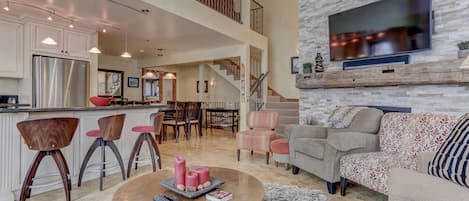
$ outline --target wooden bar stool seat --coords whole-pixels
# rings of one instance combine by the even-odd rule
[[[157,136],[159,136],[159,142],[161,145],[162,136],[161,131],[163,124],[165,113],[163,112],[157,112],[159,113],[154,113],[150,115],[150,119],[153,124],[153,126],[142,125],[133,127],[132,130],[133,131],[140,134],[133,148],[129,159],[127,173],[127,177],[130,177],[131,170],[132,168],[132,164],[135,164],[135,169],[137,170],[139,164],[146,163],[150,160],[145,160],[139,159],[140,152],[143,144],[146,140],[150,153],[151,161],[153,169],[153,172],[156,172],[156,165],[155,161],[158,161],[158,165],[160,170],[162,168],[161,163],[161,159],[159,150],[155,139],[152,134],[153,132]]]
[[[71,185],[70,172],[66,161],[60,149],[67,147],[71,142],[79,122],[79,119],[75,118],[53,118],[49,119],[29,120],[17,123],[17,126],[24,141],[30,150],[38,151],[27,173],[23,184],[19,201],[23,201],[31,197],[31,189],[54,185],[56,183],[48,184],[42,184],[38,186],[33,186],[33,181],[46,177],[36,177],[37,170],[42,160],[47,156],[52,156],[59,170],[66,196],[67,201],[71,201]]]
[[[125,114],[120,114],[101,118],[98,120],[99,130],[92,130],[87,132],[86,136],[96,138],[86,154],[81,166],[77,185],[80,187],[82,182],[82,179],[86,169],[99,164],[99,170],[89,169],[88,172],[100,172],[99,183],[99,188],[101,192],[103,189],[103,181],[106,171],[113,169],[108,166],[106,170],[106,164],[110,164],[106,161],[105,152],[105,148],[109,147],[117,159],[118,165],[120,167],[123,180],[126,179],[124,166],[122,158],[117,147],[114,142],[115,141],[120,139],[125,119]],[[90,164],[88,167],[88,163],[91,157],[98,147],[102,148],[101,149],[101,161],[96,164]]]

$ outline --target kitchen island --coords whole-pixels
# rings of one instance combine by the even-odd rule
[[[127,163],[131,152],[138,135],[131,131],[131,128],[137,125],[150,124],[149,114],[157,112],[167,107],[167,105],[161,104],[155,105],[137,105],[94,107],[51,108],[29,108],[7,109],[0,109],[0,161],[3,161],[0,165],[0,197],[13,193],[18,197],[23,180],[32,162],[36,152],[29,150],[23,141],[16,126],[18,122],[30,119],[38,119],[58,117],[72,117],[79,118],[80,122],[70,146],[62,150],[70,169],[72,183],[76,184],[81,163],[88,149],[95,139],[86,136],[86,132],[94,129],[98,129],[98,119],[106,116],[120,114],[126,114],[126,117],[121,139],[115,142],[121,154],[125,164]],[[46,157],[45,161],[41,164],[38,170],[37,176],[59,173],[51,157]],[[60,181],[57,185],[45,188],[32,190],[33,195],[39,193],[63,187]],[[110,164],[106,166],[113,166],[117,164],[114,156],[111,151],[107,151],[106,156]],[[88,172],[84,176],[84,181],[97,178],[100,176],[96,173]],[[48,183],[52,181],[61,180],[57,177],[55,178],[46,178],[39,180],[36,184]],[[97,163],[99,160],[99,154],[94,154],[90,160],[89,164]],[[142,158],[146,158],[147,146],[142,147]],[[120,171],[115,168],[110,168],[109,175]],[[91,170],[96,168],[90,167]]]

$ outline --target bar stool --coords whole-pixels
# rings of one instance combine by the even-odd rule
[[[161,159],[159,150],[154,137],[153,137],[152,133],[155,133],[156,136],[159,136],[159,143],[161,144],[162,137],[161,133],[162,125],[164,119],[165,113],[163,112],[157,112],[159,113],[154,113],[149,116],[153,123],[153,126],[136,126],[132,128],[132,131],[140,133],[140,134],[133,148],[129,159],[127,173],[127,177],[130,177],[131,170],[132,168],[132,164],[135,163],[135,169],[137,170],[139,164],[148,162],[148,160],[139,160],[139,155],[144,141],[146,141],[149,149],[153,168],[153,172],[156,172],[156,167],[155,160],[156,156],[157,158],[159,169],[161,169]]]
[[[96,138],[94,142],[89,149],[84,159],[80,169],[78,182],[77,184],[80,188],[82,181],[83,175],[87,167],[89,161],[95,150],[99,147],[101,147],[101,160],[99,164],[100,168],[99,170],[87,170],[90,172],[100,172],[99,183],[99,188],[101,192],[103,189],[103,177],[105,177],[106,168],[105,147],[107,146],[111,149],[115,156],[117,160],[120,167],[123,179],[126,180],[124,167],[123,163],[122,158],[117,147],[113,141],[120,139],[125,119],[125,114],[120,114],[101,118],[98,120],[99,130],[92,130],[86,133],[87,136]],[[96,165],[97,164],[91,164],[89,167]]]
[[[67,201],[71,201],[71,185],[70,172],[66,161],[60,149],[70,145],[79,122],[79,119],[75,118],[53,118],[49,119],[30,120],[17,123],[17,127],[26,144],[30,150],[39,151],[34,158],[34,160],[29,169],[24,180],[19,201],[23,201],[30,197],[32,189],[49,186],[53,184],[43,184],[39,186],[33,186],[33,182],[44,177],[36,177],[36,173],[41,162],[46,156],[52,156],[59,170],[63,183]]]

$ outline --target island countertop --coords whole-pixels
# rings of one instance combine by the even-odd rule
[[[91,106],[83,107],[75,107],[53,108],[6,108],[0,109],[0,113],[10,113],[31,112],[62,112],[83,111],[96,111],[115,110],[119,110],[140,109],[162,109],[167,108],[168,105],[164,104],[153,104],[149,105],[125,105],[103,106],[99,106],[95,107]]]

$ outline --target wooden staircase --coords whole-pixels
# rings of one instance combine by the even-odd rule
[[[279,133],[283,133],[286,125],[291,124],[299,124],[299,103],[298,99],[290,99],[283,96],[277,92],[268,85],[268,93],[267,102],[265,106],[264,111],[271,111],[278,112],[280,116],[279,119],[280,126],[278,130]],[[226,75],[220,75],[226,79],[235,79],[233,80],[227,80],[231,83],[239,83],[240,77],[240,60],[238,56],[234,58],[230,58],[218,60],[214,61],[215,66],[219,66],[219,69],[224,71],[216,71],[219,72],[225,72]],[[256,77],[251,72],[251,83],[255,83]]]

